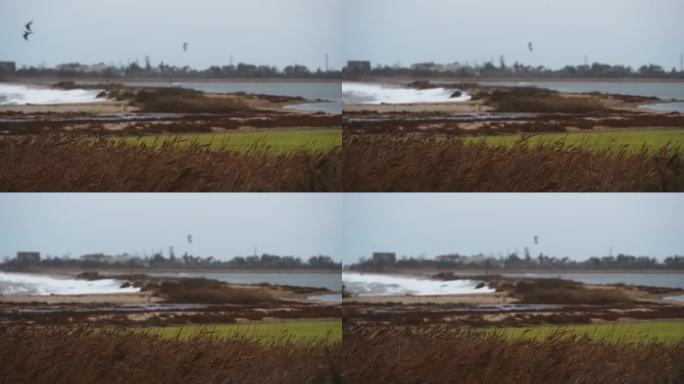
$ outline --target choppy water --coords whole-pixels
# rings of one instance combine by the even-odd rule
[[[297,104],[292,106],[293,109],[311,112],[321,112],[340,115],[342,98],[340,82],[267,82],[151,82],[128,82],[124,85],[143,87],[181,87],[211,93],[229,93],[244,92],[250,94],[261,94],[292,97],[300,97],[314,101],[311,103]]]
[[[94,103],[104,101],[96,97],[102,90],[87,90],[81,89],[67,90],[53,89],[45,87],[18,84],[0,83],[0,105],[18,105],[33,104],[40,105],[61,104],[84,103]]]
[[[640,106],[641,109],[657,111],[662,112],[675,112],[684,113],[684,102],[674,102],[670,103],[663,103],[651,104]]]
[[[105,279],[90,281],[70,278],[45,275],[17,273],[0,272],[0,295],[21,295],[40,296],[53,295],[105,294],[118,293],[126,293],[139,292],[140,288],[131,287],[125,288],[121,288],[123,281],[111,279]]]
[[[451,97],[455,90],[440,88],[418,89],[408,88],[395,85],[368,83],[352,82],[342,82],[342,99],[345,104],[399,104],[422,103],[459,102],[470,100],[471,96],[465,93],[457,97]]]
[[[380,296],[403,295],[428,296],[437,295],[488,293],[494,292],[494,290],[487,287],[475,288],[481,282],[473,280],[463,280],[441,281],[409,276],[378,274],[371,274],[351,272],[342,272],[342,279],[346,290],[353,295],[364,296]]]

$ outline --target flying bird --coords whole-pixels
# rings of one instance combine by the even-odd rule
[[[532,42],[528,42],[528,48],[531,53],[533,50],[533,44]]]
[[[23,32],[23,36],[24,40],[28,41],[31,34],[33,34],[33,32],[31,29],[32,23],[33,25],[33,20],[32,20],[25,24],[25,31]]]
[[[187,52],[188,47],[188,43],[186,42],[184,42],[183,45],[183,51],[186,52]]]
[[[536,234],[534,237],[534,244],[537,245],[538,243],[538,237]]]
[[[188,235],[187,238],[188,243],[191,244],[192,244],[192,235]]]

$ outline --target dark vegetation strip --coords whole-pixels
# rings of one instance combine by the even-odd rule
[[[684,308],[680,305],[655,304],[649,305],[565,305],[559,308],[531,308],[526,310],[520,309],[514,311],[495,308],[468,307],[451,304],[405,304],[401,303],[361,304],[346,302],[343,307],[343,318],[347,324],[384,323],[403,325],[437,324],[467,327],[498,327],[507,326],[511,327],[568,324],[590,324],[598,321],[618,321],[628,319],[638,321],[650,321],[668,319],[678,320],[684,318]]]
[[[68,136],[41,135],[36,137],[8,137],[0,140],[0,191],[113,191],[307,191],[341,191],[341,166],[338,150],[322,153],[311,153],[300,151],[283,154],[271,153],[255,148],[243,152],[217,151],[206,146],[195,143],[179,146],[172,140],[162,142],[159,147],[153,148],[144,144],[132,145],[101,140],[86,141]]]
[[[179,146],[169,139],[156,148],[142,144],[134,145],[97,140],[84,141],[74,137],[41,135],[37,137],[7,137],[0,141],[0,191],[315,191],[500,191],[504,192],[523,191],[684,191],[684,175],[681,155],[665,147],[655,154],[646,148],[633,152],[622,150],[595,153],[577,146],[560,143],[547,144],[531,147],[523,139],[513,145],[492,146],[484,142],[466,143],[458,139],[417,139],[388,136],[344,136],[343,149],[322,153],[295,152],[283,154],[268,153],[258,148],[241,152],[217,151],[196,143]]]
[[[211,133],[219,129],[227,131],[232,131],[247,127],[254,129],[299,128],[334,128],[342,126],[342,122],[340,116],[291,114],[287,114],[276,112],[260,112],[251,112],[242,117],[243,113],[226,115],[182,115],[174,117],[159,117],[151,116],[128,120],[124,117],[111,121],[104,121],[98,120],[89,115],[81,116],[62,116],[56,119],[51,115],[42,116],[38,119],[24,120],[15,114],[5,116],[5,120],[0,114],[0,135],[23,135],[55,133],[61,131],[68,132],[72,134],[93,135],[126,136],[145,134],[184,133]],[[120,124],[115,130],[110,127],[114,124]]]
[[[474,99],[484,99],[486,103],[494,106],[499,112],[529,112],[552,113],[584,113],[606,111],[607,109],[601,102],[594,97],[580,96],[564,96],[555,91],[540,88],[530,87],[513,87],[505,89],[496,89],[490,92],[482,90],[475,95]]]
[[[0,330],[0,382],[8,383],[203,383],[339,383],[340,351],[339,345],[331,347],[318,343],[303,345],[282,340],[266,345],[245,338],[219,339],[208,334],[201,334],[188,340],[164,339],[150,334],[121,330],[105,331],[95,328],[41,327],[11,326],[1,325]]]
[[[594,153],[580,147],[559,142],[530,147],[524,138],[510,146],[491,146],[484,142],[466,143],[459,139],[403,138],[387,135],[345,135],[343,139],[344,191],[395,191],[399,192],[426,191],[465,191],[472,192],[495,191],[507,192],[524,191],[635,191],[684,191],[684,174],[682,170],[682,156],[666,147],[654,154],[645,148],[633,153],[622,150]]]
[[[90,306],[86,308],[82,305],[50,305],[37,303],[17,304],[0,306],[0,322],[8,322],[14,324],[67,325],[87,325],[128,327],[133,326],[160,326],[198,324],[220,324],[236,323],[240,321],[261,321],[267,318],[289,320],[333,318],[341,318],[341,307],[333,305],[322,305],[302,303],[272,304],[274,303],[227,305],[215,305],[183,309],[175,308],[151,310],[141,306],[138,310],[129,309],[125,312],[119,311],[111,306]]]
[[[474,384],[505,383],[528,384],[564,383],[583,384],[621,383],[625,384],[680,383],[684,381],[684,342],[670,345],[654,342],[644,345],[600,343],[561,333],[553,335],[543,342],[525,341],[504,341],[499,335],[462,331],[441,327],[428,327],[359,326],[344,328],[344,345],[342,357],[344,362],[343,381],[353,383],[469,383]]]
[[[678,114],[667,114],[623,113],[618,114],[602,113],[593,113],[584,115],[560,114],[546,114],[521,118],[515,117],[496,119],[483,118],[481,122],[473,114],[473,120],[479,122],[479,127],[473,127],[469,121],[460,121],[452,119],[447,116],[429,115],[419,119],[414,119],[404,115],[383,114],[381,118],[365,113],[348,114],[345,111],[344,129],[345,133],[356,134],[414,134],[427,135],[438,134],[460,136],[470,136],[497,135],[519,133],[570,132],[569,128],[589,131],[598,127],[618,129],[623,128],[645,128],[658,127],[679,128],[684,127],[684,115]]]

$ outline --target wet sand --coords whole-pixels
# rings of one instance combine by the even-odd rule
[[[137,111],[137,108],[128,105],[124,102],[109,100],[104,100],[94,103],[49,104],[45,105],[32,104],[20,105],[0,105],[0,113],[5,113],[14,112],[26,115],[50,113],[59,114],[71,114],[75,113],[90,114],[114,114],[133,113]]]
[[[16,304],[23,303],[44,303],[49,305],[58,304],[88,304],[135,305],[149,304],[162,302],[164,300],[154,296],[149,292],[138,292],[136,293],[106,294],[63,295],[49,295],[45,296],[25,295],[0,296],[0,303],[12,303]]]
[[[483,294],[443,295],[425,296],[404,295],[388,296],[355,296],[342,298],[344,304],[352,303],[359,304],[373,304],[396,303],[408,305],[419,304],[443,304],[466,305],[487,305],[508,304],[517,302],[518,300],[509,296],[504,292],[493,292],[495,293]]]

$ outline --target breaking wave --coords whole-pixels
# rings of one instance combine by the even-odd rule
[[[63,295],[96,294],[127,293],[139,292],[140,288],[133,287],[121,288],[123,281],[112,279],[104,279],[89,281],[70,278],[64,278],[42,275],[0,272],[0,295],[28,295],[32,296]]]
[[[342,275],[342,280],[346,290],[353,295],[364,296],[382,296],[405,295],[425,296],[440,295],[491,293],[496,291],[486,286],[480,288],[476,288],[480,282],[472,280],[463,280],[441,281],[404,276],[395,276],[380,274],[350,273],[344,272]]]
[[[59,104],[86,103],[92,103],[104,101],[98,98],[97,97],[101,90],[86,90],[82,89],[66,90],[36,87],[14,84],[0,84],[0,105],[15,105],[36,104],[40,105]]]
[[[470,100],[471,96],[466,93],[456,97],[451,97],[455,90],[443,88],[417,89],[369,83],[342,82],[342,95],[344,104],[395,104],[428,103],[461,102]]]

